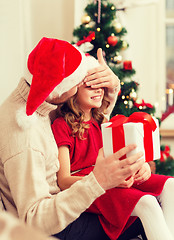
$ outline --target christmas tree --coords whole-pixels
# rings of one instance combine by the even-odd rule
[[[170,154],[170,147],[167,145],[161,145],[161,158],[159,160],[155,161],[156,165],[156,173],[170,176],[174,176],[174,160],[172,156]]]
[[[129,44],[124,38],[127,33],[126,28],[121,24],[117,18],[118,11],[124,11],[125,9],[120,9],[110,1],[102,0],[92,0],[94,1],[89,1],[89,3],[84,10],[84,14],[81,20],[81,25],[73,31],[74,40],[73,42],[83,51],[95,57],[97,56],[97,49],[102,48],[105,59],[108,65],[112,70],[119,78],[121,83],[121,89],[118,95],[117,103],[114,108],[111,116],[115,116],[117,114],[122,114],[128,117],[135,112],[145,112],[154,115],[155,113],[155,107],[149,103],[145,103],[143,99],[138,101],[137,94],[139,84],[133,79],[136,72],[132,65],[132,61],[129,59],[123,59],[122,54],[129,46]],[[157,173],[163,173],[161,168],[161,162],[163,166],[164,164],[169,162],[169,165],[171,165],[171,158],[170,153],[164,161],[156,161],[157,169]],[[174,175],[174,173],[171,174],[171,169],[169,174]]]
[[[128,33],[124,26],[123,27],[117,18],[117,11],[123,10],[125,9],[117,9],[115,5],[108,1],[102,0],[100,1],[93,1],[86,6],[84,15],[82,18],[82,23],[79,27],[74,30],[73,35],[79,40],[75,43],[84,51],[95,57],[96,57],[97,51],[98,48],[102,48],[106,61],[109,66],[113,71],[119,78],[121,82],[121,90],[118,97],[117,103],[113,111],[112,116],[118,114],[122,114],[128,116],[134,112],[141,111],[146,112],[150,114],[154,114],[155,110],[154,106],[150,104],[143,101],[137,102],[138,83],[131,78],[135,75],[135,71],[132,67],[132,63],[131,60],[125,59],[122,58],[122,52],[126,50],[130,45],[124,40],[124,36]]]

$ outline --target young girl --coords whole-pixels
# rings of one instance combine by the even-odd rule
[[[97,213],[104,230],[110,239],[116,240],[123,231],[131,225],[138,216],[143,224],[148,240],[170,240],[174,239],[174,231],[172,222],[174,213],[174,179],[170,177],[159,175],[153,175],[149,178],[150,169],[148,164],[144,162],[144,165],[134,177],[131,177],[132,181],[129,188],[123,188],[124,184],[119,187],[107,191],[93,203],[87,211]],[[77,93],[66,102],[58,106],[58,117],[53,123],[52,128],[59,150],[60,169],[58,173],[58,184],[62,191],[69,188],[72,184],[91,172],[95,164],[95,160],[98,154],[99,149],[102,148],[102,139],[100,125],[105,119],[100,110],[106,108],[109,104],[104,95],[105,89],[99,87],[95,89],[84,84],[78,88]]]

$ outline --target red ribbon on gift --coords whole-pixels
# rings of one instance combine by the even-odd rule
[[[123,115],[117,115],[110,119],[110,123],[111,121],[113,123],[107,127],[112,127],[113,148],[114,153],[115,152],[119,150],[121,148],[125,146],[124,130],[123,125],[125,123],[131,122],[138,123],[143,123],[144,133],[144,140],[145,158],[147,162],[154,160],[153,159],[153,144],[152,131],[154,132],[157,127],[157,126],[152,116],[144,112],[134,112],[134,113],[129,116],[130,117],[126,117]],[[118,136],[122,136],[122,137],[118,139],[117,135]],[[125,156],[121,157],[124,158]]]
[[[90,33],[87,37],[83,37],[83,40],[79,40],[76,44],[78,46],[79,46],[86,42],[90,42],[95,39],[95,32],[90,32]]]

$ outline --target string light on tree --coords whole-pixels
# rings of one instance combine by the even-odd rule
[[[127,105],[128,103],[127,99],[126,101],[125,99],[124,104]]]

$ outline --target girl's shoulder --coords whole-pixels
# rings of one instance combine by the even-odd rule
[[[57,118],[56,118],[52,124],[52,129],[55,128],[55,129],[59,128],[64,129],[68,129],[69,131],[69,127],[67,123],[63,117],[59,117]]]
[[[69,135],[71,134],[71,130],[69,126],[63,117],[59,117],[55,119],[51,126],[53,133],[57,135],[57,134],[60,135],[64,134]]]
[[[66,124],[66,122],[64,118],[63,117],[59,117],[57,118],[56,118],[52,124],[54,125],[61,124]]]

